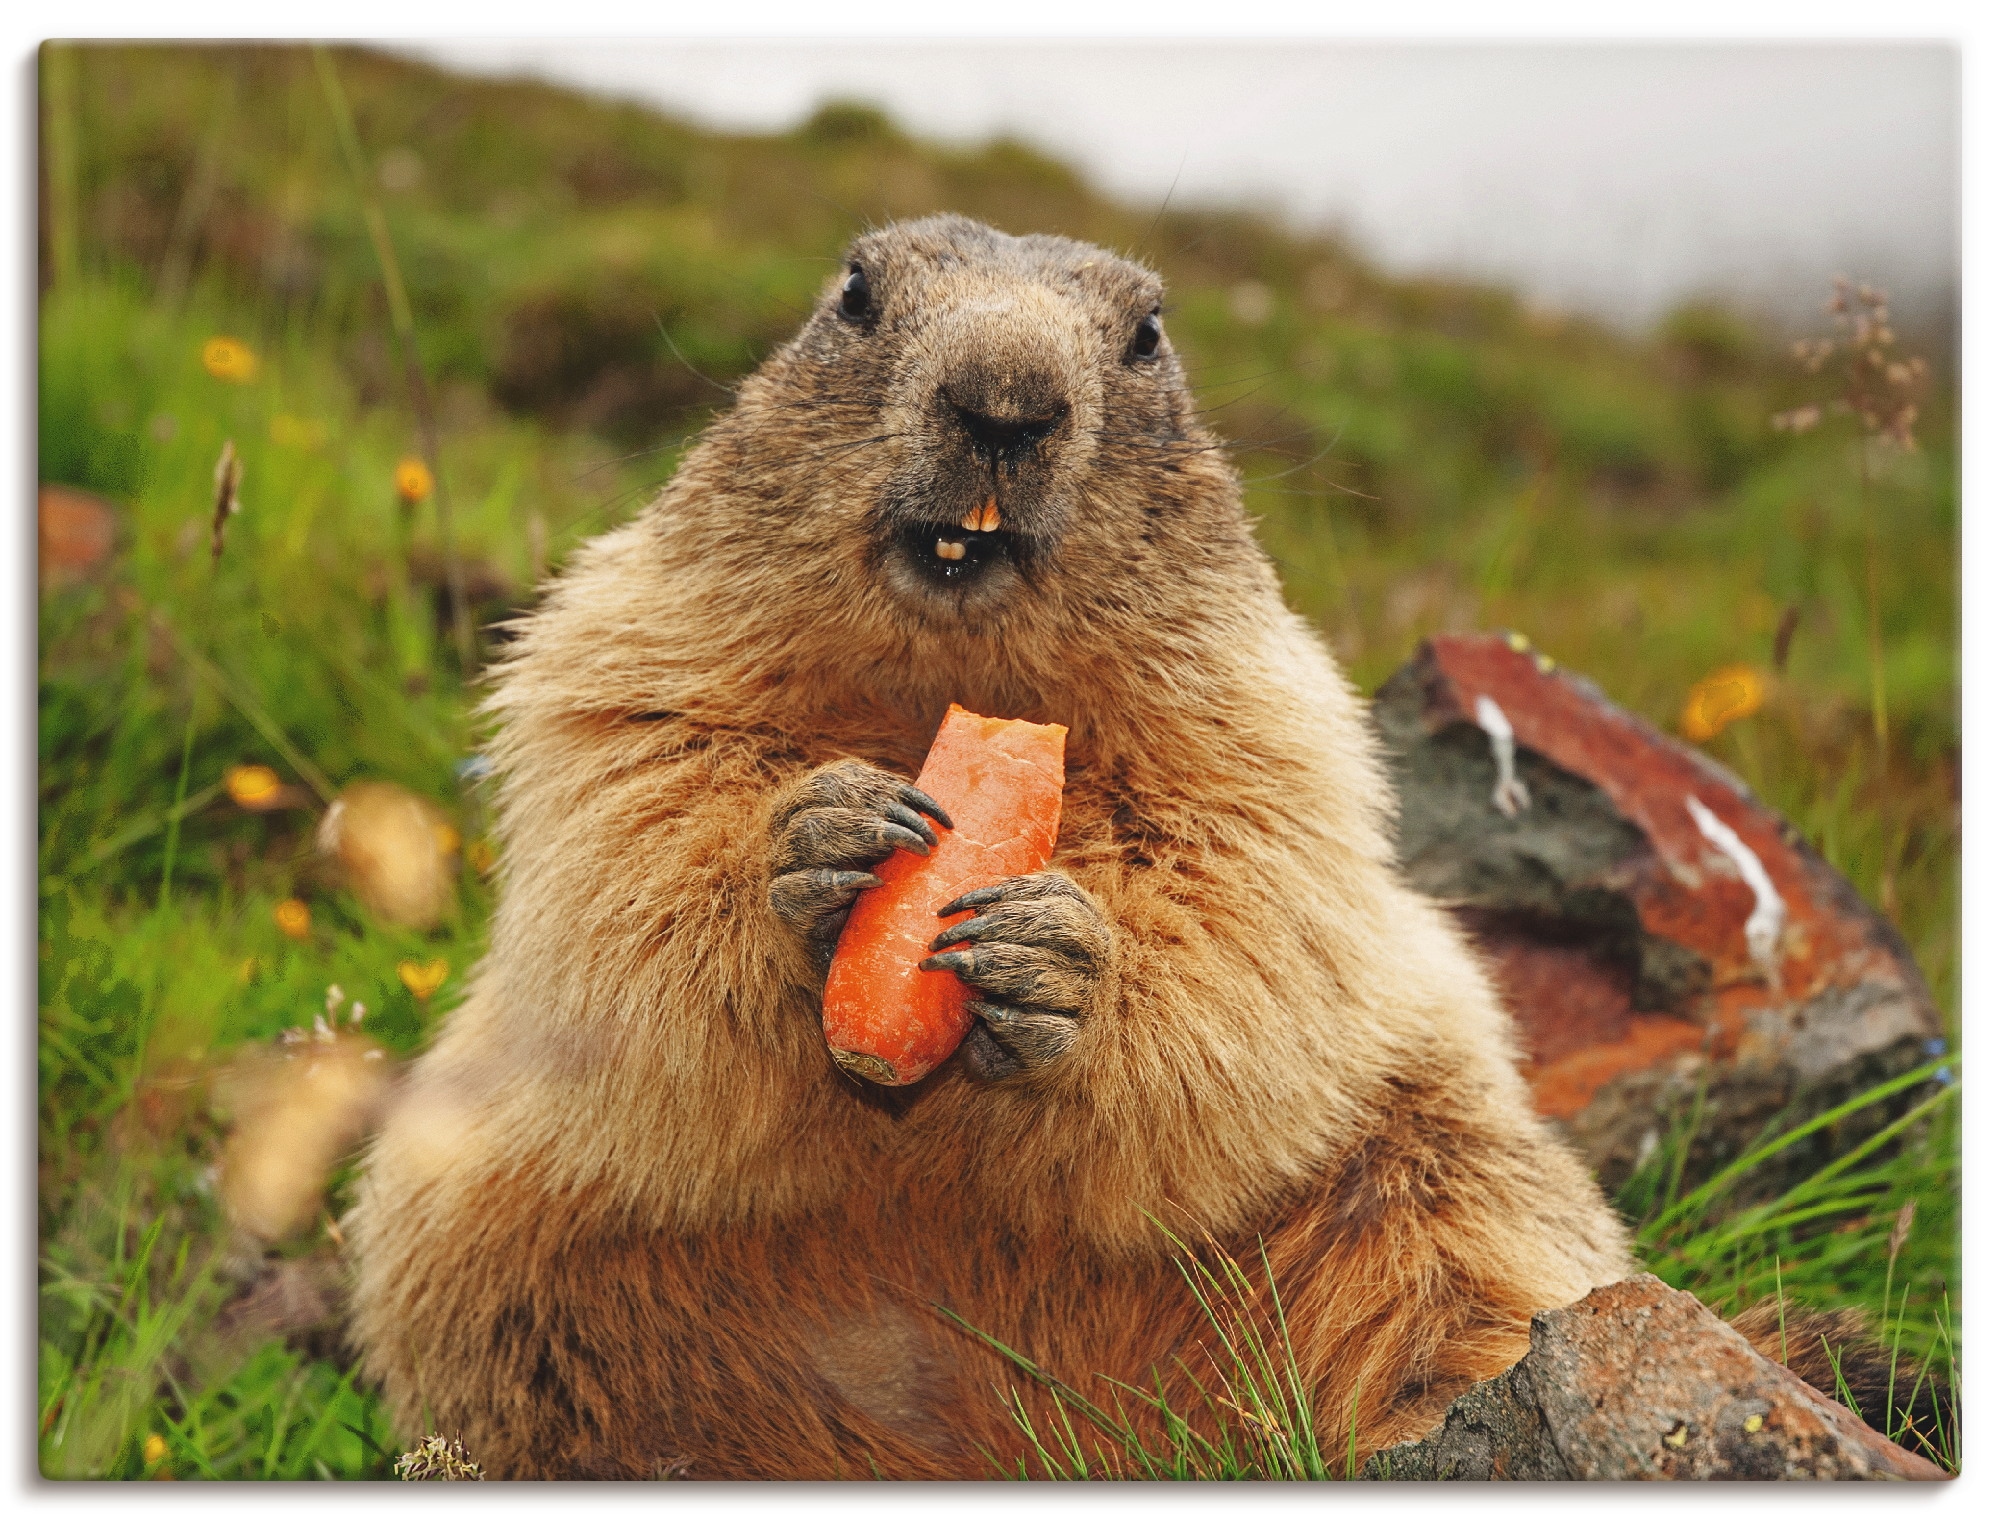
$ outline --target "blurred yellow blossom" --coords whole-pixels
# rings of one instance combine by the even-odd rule
[[[225,787],[232,800],[246,809],[259,810],[267,808],[277,799],[282,788],[280,778],[271,767],[259,764],[233,766],[226,772],[224,780]]]
[[[239,340],[228,336],[215,336],[204,344],[201,355],[203,367],[212,377],[232,383],[245,384],[254,379],[260,365],[255,353]]]
[[[319,422],[282,413],[272,417],[269,432],[271,441],[278,446],[305,451],[313,451],[322,447],[327,440],[327,429]]]
[[[1704,742],[1714,737],[1731,723],[1756,712],[1765,702],[1766,688],[1763,676],[1753,667],[1738,664],[1720,668],[1702,679],[1692,688],[1681,717],[1681,731],[1691,741]]]
[[[491,868],[495,860],[495,854],[490,844],[482,839],[476,839],[467,845],[465,851],[466,862],[476,871],[483,874]]]
[[[397,463],[394,473],[395,488],[400,498],[405,502],[413,505],[425,499],[432,493],[434,482],[431,472],[422,460],[414,457],[406,457]]]
[[[297,940],[304,940],[310,935],[311,917],[309,906],[298,898],[289,898],[277,903],[273,910],[273,918],[277,925],[287,936]]]
[[[389,923],[424,931],[456,907],[456,882],[438,830],[449,823],[437,805],[389,782],[359,781],[345,788],[322,818],[315,837],[321,853],[337,863],[347,884],[359,895],[371,913]]]
[[[436,959],[425,965],[409,960],[399,962],[397,972],[400,980],[418,1001],[426,1001],[444,983],[449,973],[449,965],[444,959]]]
[[[461,842],[459,831],[450,823],[438,822],[433,824],[433,833],[440,855],[448,857],[458,852]]]
[[[168,1452],[167,1444],[163,1437],[156,1432],[148,1435],[143,1445],[143,1459],[149,1466],[165,1458]]]

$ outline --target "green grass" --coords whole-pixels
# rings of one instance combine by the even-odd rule
[[[1157,1370],[1151,1391],[1106,1377],[1110,1406],[1059,1379],[949,1309],[942,1313],[1025,1375],[1046,1398],[1046,1408],[1032,1408],[1018,1390],[1003,1394],[1013,1420],[1033,1456],[1018,1456],[1011,1467],[988,1451],[988,1458],[1000,1476],[1060,1480],[1350,1480],[1358,1474],[1357,1424],[1329,1441],[1316,1426],[1314,1390],[1300,1370],[1268,1260],[1260,1256],[1257,1276],[1208,1240],[1199,1247],[1154,1222],[1173,1251],[1183,1281],[1214,1342],[1203,1367],[1177,1361],[1171,1377]]]
[[[1766,419],[1812,394],[1767,334],[1713,309],[1689,309],[1642,338],[1530,313],[1504,291],[1385,278],[1336,242],[1294,236],[1245,214],[1111,204],[1061,167],[1009,144],[945,151],[849,108],[777,137],[727,137],[536,86],[470,83],[366,53],[335,54],[369,161],[414,152],[421,172],[381,191],[437,404],[453,531],[485,620],[531,602],[534,574],[646,498],[731,382],[788,333],[855,224],[950,206],[1018,230],[1059,230],[1147,253],[1172,284],[1168,326],[1246,477],[1248,501],[1292,599],[1370,689],[1434,630],[1510,626],[1653,721],[1671,726],[1691,682],[1724,662],[1765,665],[1784,610],[1800,609],[1789,662],[1766,707],[1709,745],[1900,925],[1943,1010],[1956,1062],[1958,994],[1957,394],[1947,373],[1910,454],[1878,485],[1889,764],[1873,752],[1862,500],[1849,437],[1776,435]],[[243,1333],[224,1310],[258,1253],[231,1235],[210,1180],[226,1125],[217,1079],[235,1053],[310,1023],[332,982],[369,1006],[368,1032],[397,1054],[420,1048],[480,952],[490,895],[477,870],[460,874],[456,913],[430,934],[385,927],[323,873],[311,844],[320,787],[389,779],[439,804],[470,843],[484,836],[484,799],[458,772],[481,738],[442,602],[436,501],[403,508],[392,471],[419,443],[360,203],[304,49],[92,47],[75,56],[74,90],[50,93],[49,238],[40,308],[38,448],[42,479],[101,493],[119,514],[112,560],[40,602],[38,1076],[42,1465],[51,1475],[386,1477],[395,1453],[383,1416],[328,1344]],[[1885,1145],[1783,1200],[1670,1174],[1671,1143],[1625,1192],[1652,1268],[1726,1310],[1776,1288],[1808,1306],[1866,1305],[1936,1366],[1957,1356],[1957,1112],[1944,1098]],[[304,807],[254,814],[228,800],[225,770],[268,763],[312,798]],[[243,461],[242,506],[212,564],[213,467],[227,439]],[[202,344],[220,334],[244,341],[261,363],[244,385],[205,372]],[[323,1219],[281,1253],[330,1257],[346,1173],[330,1180]],[[452,977],[427,1004],[403,988],[397,963],[441,957]],[[1267,1345],[1270,1386],[1231,1394],[1246,1408],[1285,1408],[1284,1356]],[[1232,315],[1231,288],[1251,280],[1269,291],[1273,315],[1255,326]],[[311,903],[310,936],[286,938],[271,913],[292,895]],[[1918,1215],[1889,1277],[1892,1220],[1911,1197]],[[1220,1314],[1239,1283],[1220,1268],[1200,1286]],[[1048,1454],[1070,1472],[1079,1448],[1055,1435]],[[1278,1460],[1243,1431],[1242,1460]]]

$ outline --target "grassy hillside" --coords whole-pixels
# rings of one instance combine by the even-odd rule
[[[1834,392],[1764,334],[1716,308],[1682,310],[1641,340],[1525,306],[1504,291],[1386,277],[1341,246],[1232,213],[1111,203],[1062,165],[1006,142],[961,152],[911,140],[870,110],[832,105],[783,136],[729,136],[537,85],[473,82],[359,50],[332,54],[360,158],[357,179],[310,51],[92,46],[43,56],[40,477],[111,503],[113,551],[46,584],[40,610],[42,1459],[51,1475],[384,1475],[390,1434],[329,1335],[281,1334],[224,1305],[267,1252],[229,1231],[214,1185],[232,1059],[310,1021],[336,983],[391,1052],[417,1048],[479,953],[486,909],[482,795],[462,769],[480,741],[448,615],[447,551],[482,623],[531,602],[538,574],[647,497],[738,378],[796,326],[844,242],[862,225],[942,208],[1136,251],[1170,280],[1169,326],[1237,463],[1288,594],[1369,688],[1431,630],[1508,626],[1666,727],[1703,674],[1736,662],[1765,672],[1768,701],[1708,744],[1900,922],[1955,1031],[1958,981],[1957,413],[1949,374],[1927,394],[1914,450],[1862,454],[1847,418],[1796,437],[1769,418]],[[1769,1288],[1780,1259],[1788,1293],[1884,1308],[1909,1285],[1909,1334],[1922,1342],[1957,1290],[1956,1146],[1949,1113],[1888,1163],[1876,1155],[1839,1208],[1663,1246],[1657,1266],[1716,1301]],[[453,911],[429,931],[388,926],[325,871],[311,834],[333,791],[361,778],[394,781],[442,808],[461,840]],[[397,461],[424,451],[368,215],[375,206],[395,255],[436,415],[440,485],[413,503],[397,493]],[[329,1257],[346,1179],[337,1174],[318,1220],[275,1248],[289,1260]],[[274,766],[289,803],[250,811],[223,788],[232,765]],[[211,553],[216,465],[227,440],[241,462],[240,509]],[[1885,1292],[1892,1219],[1913,1196],[1919,1209]],[[443,990],[420,1000],[399,966],[447,963]],[[302,936],[272,916],[294,898],[311,913]]]

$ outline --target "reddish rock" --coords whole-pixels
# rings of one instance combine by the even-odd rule
[[[38,492],[38,579],[44,588],[62,587],[86,579],[109,555],[116,539],[117,509],[101,498],[65,485],[42,483]]]
[[[1608,1183],[1616,1186],[1662,1137],[1662,1116],[1704,1094],[1691,1168],[1732,1153],[1789,1105],[1816,1111],[1920,1061],[1940,1032],[1936,1010],[1900,936],[1780,817],[1759,804],[1729,771],[1610,702],[1595,686],[1502,636],[1437,636],[1377,692],[1375,709],[1402,798],[1401,859],[1413,883],[1452,906],[1486,951],[1520,1028],[1539,1110],[1567,1126]]]
[[[1596,1290],[1574,1305],[1534,1316],[1529,1353],[1506,1373],[1461,1395],[1432,1434],[1381,1453],[1369,1465],[1367,1476],[1384,1480],[1946,1480],[1948,1473],[1888,1440],[1856,1416],[1754,1349],[1744,1337],[1690,1296],[1644,1274]]]

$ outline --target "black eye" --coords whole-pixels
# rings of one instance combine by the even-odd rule
[[[860,267],[854,266],[841,289],[840,312],[842,316],[852,320],[862,319],[869,313],[871,299],[871,293],[866,275]]]
[[[1140,323],[1133,337],[1132,348],[1134,355],[1141,358],[1150,357],[1156,353],[1162,338],[1162,327],[1157,313],[1149,313]]]

